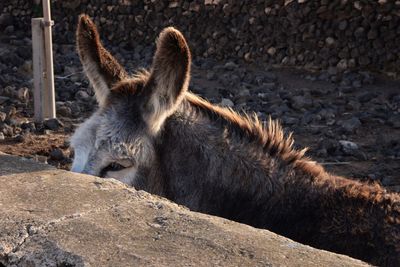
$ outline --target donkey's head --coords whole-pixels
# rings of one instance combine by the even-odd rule
[[[71,140],[71,145],[75,151],[75,155],[71,171],[86,173],[99,176],[116,178],[132,186],[138,173],[143,168],[149,168],[155,161],[154,143],[155,138],[159,133],[167,117],[173,113],[182,100],[188,87],[189,81],[191,57],[188,46],[182,34],[172,27],[164,29],[157,40],[157,47],[150,72],[140,71],[130,77],[118,61],[102,46],[95,24],[85,15],[81,15],[76,33],[78,51],[84,70],[94,89],[99,108],[97,112],[77,129]]]

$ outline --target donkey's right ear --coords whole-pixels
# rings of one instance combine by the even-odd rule
[[[95,25],[91,19],[86,15],[80,15],[76,34],[77,48],[83,68],[91,83],[95,91],[96,98],[100,106],[104,105],[105,100],[111,89],[114,84],[122,80],[128,76],[125,70],[117,61],[103,46],[100,41],[99,35]]]
[[[182,33],[172,27],[168,27],[161,32],[158,38],[156,52],[153,60],[151,73],[148,81],[146,85],[145,92],[151,96],[145,107],[144,115],[146,121],[149,125],[151,132],[156,133],[161,127],[166,118],[171,114],[182,100],[185,93],[188,89],[190,77],[190,73],[191,55],[189,47]]]

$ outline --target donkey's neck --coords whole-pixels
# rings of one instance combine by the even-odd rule
[[[276,132],[268,132],[264,130],[259,122],[244,118],[229,110],[217,108],[193,95],[189,95],[180,106],[175,114],[167,120],[160,139],[159,152],[162,172],[168,182],[166,193],[167,197],[194,210],[216,215],[260,227],[265,227],[267,223],[273,222],[273,216],[280,216],[279,212],[273,215],[274,207],[281,199],[279,194],[285,190],[286,182],[286,177],[294,176],[293,163],[301,153],[290,148],[291,144],[284,139],[281,129],[276,128]],[[290,212],[294,217],[296,211]],[[269,216],[259,216],[263,213]],[[169,164],[172,160],[176,164]]]

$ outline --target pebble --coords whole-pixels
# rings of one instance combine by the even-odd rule
[[[21,58],[25,60],[32,59],[32,51],[31,47],[27,47],[26,45],[21,45],[16,48],[16,52]]]
[[[312,107],[313,102],[311,98],[310,97],[300,96],[295,96],[291,98],[291,105],[294,109],[299,110],[306,108],[308,108]]]
[[[66,106],[61,106],[57,107],[57,114],[61,115],[59,116],[70,117],[72,114],[72,112],[70,108]]]
[[[282,120],[285,125],[294,125],[299,123],[299,119],[293,117],[283,116]]]
[[[346,59],[341,59],[337,64],[336,66],[338,70],[343,71],[347,69],[348,69],[348,63]]]
[[[266,80],[271,81],[276,81],[278,78],[276,74],[272,72],[268,71],[264,72],[263,74]]]
[[[361,88],[362,86],[362,82],[359,80],[356,80],[352,81],[352,86],[356,88]]]
[[[353,155],[355,151],[359,149],[358,145],[355,143],[350,141],[344,140],[340,140],[339,143],[341,146],[341,148],[345,154],[349,155]]]
[[[2,13],[0,16],[0,29],[4,27],[5,26],[12,24],[14,20],[13,16],[11,16],[11,14],[6,13]]]
[[[340,145],[336,140],[332,139],[326,139],[322,142],[320,142],[321,145],[320,150],[325,150],[327,155],[332,156],[337,156],[337,152],[340,148]],[[323,153],[324,153],[324,151],[320,151]]]
[[[372,92],[366,92],[359,96],[358,97],[359,102],[364,103],[368,102],[373,99],[377,96],[377,94]]]
[[[344,30],[347,28],[348,22],[345,20],[344,20],[340,22],[339,25],[339,29],[343,31]]]
[[[58,119],[57,118],[54,118],[50,119],[46,119],[43,123],[44,127],[50,130],[55,131],[59,130],[60,128],[64,126],[62,122]]]
[[[353,93],[355,90],[355,88],[351,86],[343,85],[339,86],[338,89],[343,93],[349,94],[347,93]]]
[[[0,96],[0,105],[5,103],[10,100],[10,98],[5,96]]]
[[[335,44],[335,39],[332,37],[327,37],[325,41],[328,46],[331,46]]]
[[[365,33],[365,29],[363,27],[359,27],[354,31],[354,36],[357,38],[359,38],[363,37],[364,33]]]
[[[7,114],[3,112],[0,112],[0,122],[4,122],[6,120]]]
[[[4,34],[9,35],[13,34],[15,30],[13,25],[11,25],[7,26],[4,30]]]
[[[234,70],[238,68],[238,65],[231,61],[230,61],[228,62],[224,65],[224,68],[227,70]]]
[[[72,116],[80,116],[83,114],[81,114],[83,110],[82,109],[79,105],[76,104],[72,104],[68,106],[70,108]]]
[[[29,92],[28,88],[24,87],[23,87],[19,89],[18,88],[17,95],[18,99],[22,102],[24,103],[28,101],[29,99]]]
[[[332,66],[328,68],[327,73],[330,75],[337,75],[338,72],[336,67]]]
[[[8,118],[7,120],[7,124],[10,126],[14,127],[18,127],[20,126],[20,122],[12,118]]]
[[[397,115],[393,115],[389,117],[388,121],[387,121],[389,125],[393,127],[393,128],[400,129],[400,114],[395,114]]]
[[[395,103],[399,103],[400,105],[400,94],[396,95],[394,95],[391,97],[391,101]]]
[[[77,100],[84,101],[88,101],[91,97],[86,91],[82,90],[78,91],[75,95],[75,99]]]
[[[16,115],[17,111],[16,107],[14,106],[7,106],[4,110],[7,115],[7,119],[11,119],[12,118]]]
[[[51,159],[59,161],[65,159],[65,157],[64,153],[61,149],[57,148],[56,148],[52,150],[49,155]]]
[[[350,110],[357,111],[360,109],[361,105],[358,101],[351,100],[347,103],[346,108]]]
[[[368,33],[367,35],[368,39],[376,39],[378,36],[378,31],[374,29],[371,29]]]
[[[204,69],[208,69],[215,68],[218,67],[214,65],[216,65],[216,61],[214,59],[210,58],[205,58],[207,59],[202,60],[201,64],[201,68]]]
[[[20,143],[24,142],[26,138],[25,137],[25,136],[21,134],[18,134],[14,136],[13,139],[14,141]]]
[[[206,75],[207,80],[214,80],[216,79],[216,75],[214,71],[208,71]]]
[[[36,129],[35,123],[33,122],[25,122],[21,124],[21,128],[25,130],[30,130],[28,131],[34,132]]]
[[[8,125],[4,123],[0,123],[0,132],[1,132],[6,136],[13,136],[14,132],[13,128]]]
[[[383,185],[384,184],[385,186],[394,185],[398,185],[398,179],[394,177],[388,176],[384,176],[386,177],[383,177],[381,181]]]
[[[355,117],[353,117],[350,119],[338,122],[346,132],[352,133],[358,129],[361,125],[361,121],[357,118]]]
[[[240,97],[245,97],[245,98],[250,96],[250,91],[247,89],[244,89],[240,90],[240,91],[238,95]]]
[[[277,50],[276,49],[275,47],[271,47],[267,49],[267,53],[271,56],[274,56],[275,55]]]
[[[219,104],[220,106],[229,107],[234,107],[234,105],[233,101],[227,98],[222,98],[221,102]]]
[[[0,133],[0,140],[5,140],[5,137],[3,133],[1,131]]]
[[[327,158],[328,154],[327,149],[323,148],[316,150],[315,154],[319,157],[323,158]]]

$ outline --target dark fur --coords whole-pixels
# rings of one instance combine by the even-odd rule
[[[108,54],[99,49],[97,31],[92,27],[78,27],[78,44],[89,43],[80,53],[82,58],[88,53],[96,62],[96,55],[101,54],[106,56],[97,57],[97,63],[113,85],[106,106],[100,108],[100,115],[114,112],[124,127],[118,129],[120,136],[145,135],[151,140],[154,156],[149,164],[138,166],[138,174],[133,186],[166,197],[193,210],[220,216],[257,227],[264,228],[306,244],[355,257],[381,266],[400,266],[400,195],[388,192],[377,184],[368,184],[332,175],[326,172],[323,167],[304,156],[305,150],[298,151],[292,147],[293,139],[289,136],[285,136],[279,124],[270,120],[268,125],[264,126],[254,117],[239,115],[231,110],[215,106],[187,91],[190,68],[190,52],[185,40],[179,32],[171,28],[164,30],[159,39],[151,72],[141,72],[129,79],[114,73],[122,73],[118,63]],[[160,128],[152,129],[151,115],[158,106],[150,101],[160,101],[158,108],[167,115],[162,121]],[[89,19],[81,16],[80,25]],[[89,51],[91,41],[94,52]],[[125,138],[127,144],[133,139]],[[111,63],[103,62],[102,58]]]

